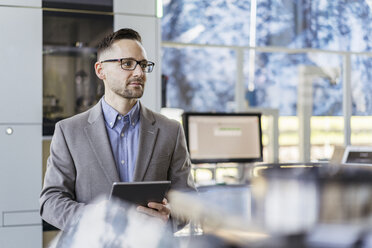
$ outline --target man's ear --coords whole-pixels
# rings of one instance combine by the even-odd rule
[[[94,66],[95,68],[95,72],[97,76],[99,79],[104,80],[106,79],[104,72],[104,70],[102,66],[102,63],[98,62],[96,62]]]

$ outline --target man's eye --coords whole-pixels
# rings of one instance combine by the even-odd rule
[[[134,62],[132,61],[122,61],[122,66],[127,67],[129,68],[133,66]]]

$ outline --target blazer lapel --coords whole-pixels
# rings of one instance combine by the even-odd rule
[[[156,139],[158,133],[158,129],[155,125],[155,120],[153,116],[149,110],[147,110],[141,103],[141,122],[139,142],[138,153],[134,172],[133,181],[141,181],[143,180],[151,158],[153,152]]]
[[[120,181],[116,166],[112,152],[111,146],[106,130],[103,114],[102,115],[101,100],[96,106],[92,108],[88,121],[90,124],[86,126],[85,131],[91,147],[93,150],[97,160],[99,161],[99,165],[103,170],[105,175],[109,181],[111,183]]]

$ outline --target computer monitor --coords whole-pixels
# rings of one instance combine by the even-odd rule
[[[257,162],[263,160],[263,155],[261,121],[261,113],[207,113],[185,112],[182,117],[188,147],[192,163],[208,163],[231,162]]]
[[[348,165],[359,165],[361,166],[365,165],[372,166],[372,147],[362,146],[347,146],[345,149],[342,159],[341,164]]]

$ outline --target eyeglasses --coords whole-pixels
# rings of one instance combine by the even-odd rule
[[[100,61],[100,63],[111,62],[120,62],[121,66],[122,69],[131,71],[135,70],[136,66],[139,65],[144,72],[149,73],[153,70],[155,63],[150,61],[144,60],[138,61],[134,59],[128,58],[122,58],[120,59],[111,59]]]

